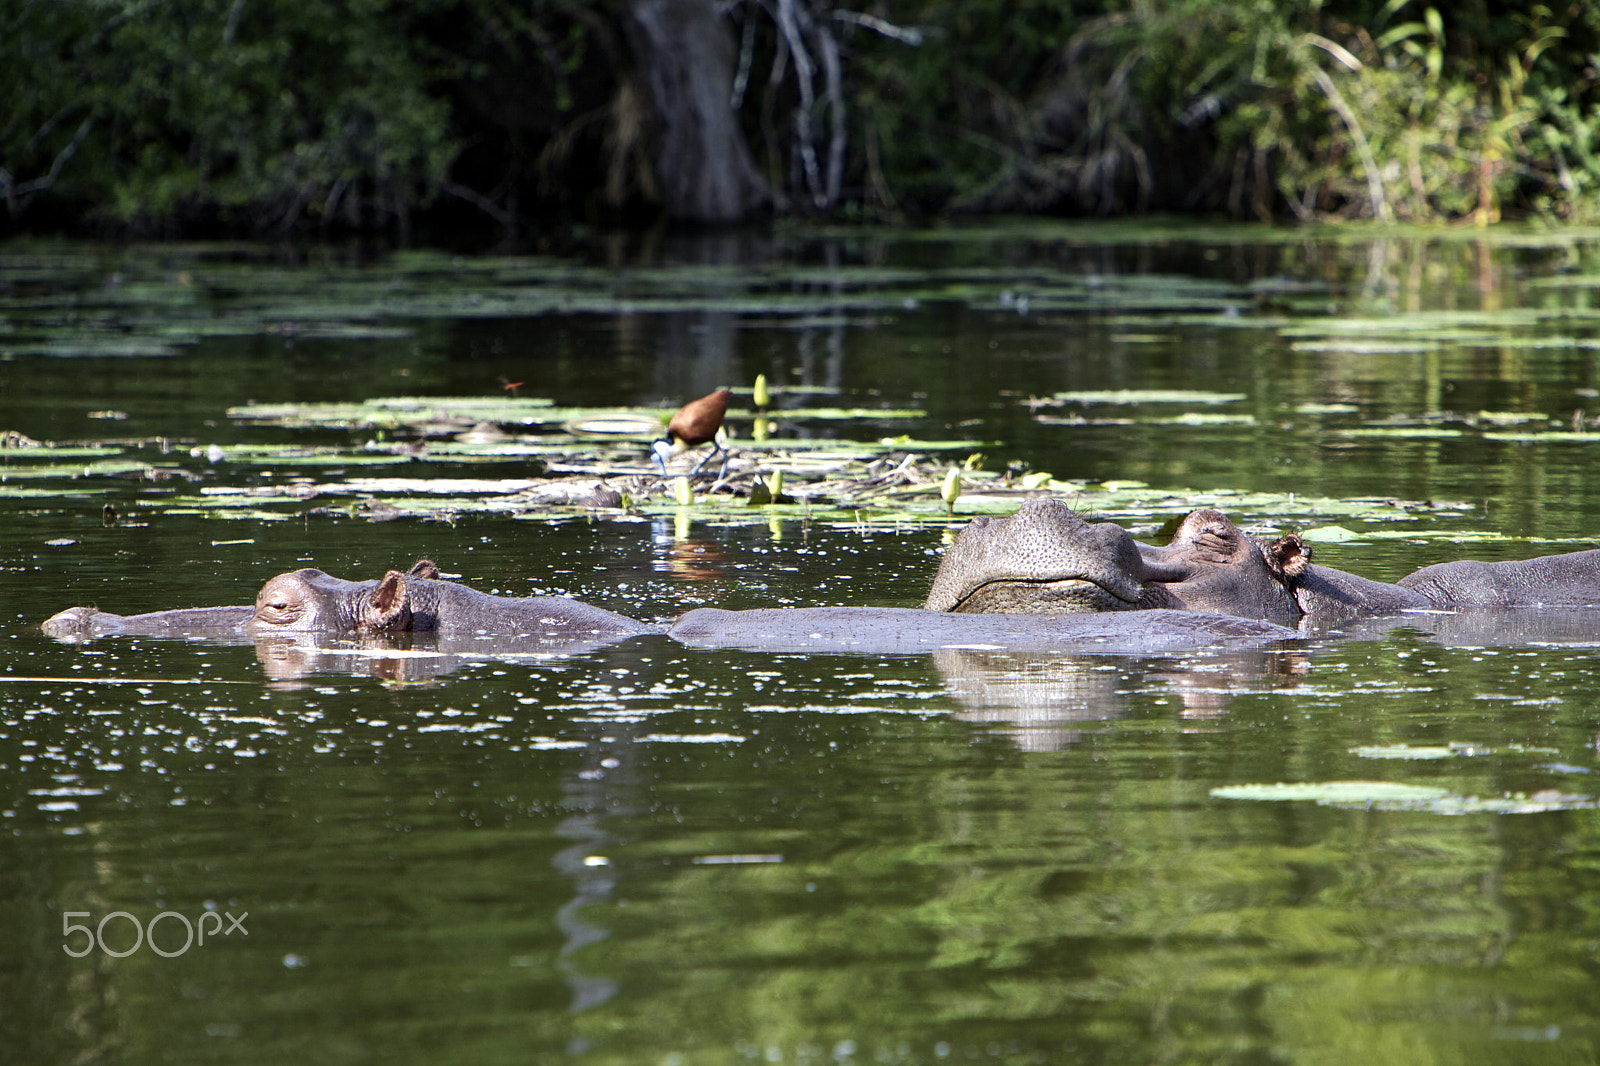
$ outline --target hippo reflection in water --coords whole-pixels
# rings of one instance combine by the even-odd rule
[[[1508,562],[1457,561],[1427,566],[1391,585],[1311,563],[1311,547],[1291,533],[1267,544],[1239,530],[1219,511],[1204,508],[1187,515],[1166,548],[1142,544],[1113,523],[1089,524],[1058,501],[1035,498],[1007,519],[977,518],[962,530],[945,554],[924,607],[934,611],[983,614],[1112,612],[1163,609],[1218,613],[1303,629],[1407,611],[1453,611],[1465,608],[1586,607],[1600,606],[1600,549]]]

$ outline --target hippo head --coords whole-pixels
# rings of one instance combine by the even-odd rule
[[[1121,528],[1112,524],[1089,524],[1058,501],[1040,498],[1026,501],[1015,515],[1005,519],[976,518],[962,529],[943,558],[924,606],[928,610],[974,613],[1074,613],[1141,608],[1143,566],[1139,545]]]
[[[259,630],[283,631],[352,630],[359,632],[388,632],[409,630],[413,622],[406,575],[390,570],[378,582],[352,582],[341,580],[314,568],[276,575],[264,585],[257,596],[253,624]]]
[[[1197,510],[1184,518],[1167,547],[1140,546],[1141,578],[1144,590],[1141,606],[1212,612],[1267,621],[1293,628],[1304,614],[1297,598],[1297,582],[1310,564],[1311,548],[1291,533],[1267,545],[1238,529],[1223,513],[1210,508]]]
[[[1310,562],[1310,548],[1291,535],[1266,546],[1236,528],[1223,513],[1206,508],[1187,515],[1167,547],[1143,546],[1114,523],[1089,524],[1058,501],[1034,498],[1008,519],[977,518],[960,532],[943,559],[924,607],[931,610],[983,613],[1059,613],[1166,608],[1213,612],[1295,626],[1302,615],[1293,587]]]

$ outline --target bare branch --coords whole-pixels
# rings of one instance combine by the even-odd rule
[[[842,86],[842,67],[838,44],[826,25],[813,26],[820,41],[820,49],[825,80],[825,92],[830,112],[831,134],[828,152],[828,165],[825,189],[825,206],[832,206],[838,203],[842,189],[843,168],[847,144],[846,112]]]
[[[1317,84],[1348,129],[1354,142],[1367,177],[1371,209],[1374,220],[1386,222],[1392,221],[1392,213],[1386,201],[1382,182],[1378,168],[1358,119],[1339,91],[1331,76],[1319,66],[1312,66],[1312,73]]]
[[[922,30],[914,28],[902,28],[875,16],[851,11],[837,10],[832,13],[832,17],[836,20],[862,26],[891,39],[896,40],[913,47],[920,46],[926,38]]]
[[[813,82],[814,68],[810,55],[805,46],[799,22],[802,16],[796,9],[795,0],[778,0],[778,25],[792,56],[800,100],[795,116],[796,134],[805,180],[815,206],[820,208],[828,205],[818,165],[811,122],[815,96]]]
[[[436,184],[440,191],[468,202],[506,228],[511,228],[515,221],[515,216],[476,191],[468,187],[447,179],[439,179]]]
[[[754,54],[756,22],[755,17],[746,15],[743,25],[739,58],[730,101],[731,110],[740,110],[748,84]]]
[[[227,44],[232,43],[235,37],[239,20],[242,14],[245,0],[234,0],[229,11],[222,34],[222,43]]]
[[[20,202],[38,193],[46,191],[54,185],[66,165],[74,155],[94,125],[94,117],[90,116],[81,123],[71,142],[56,156],[49,170],[44,176],[18,184],[8,171],[0,170],[0,188],[4,192],[9,212],[15,215],[24,204]]]

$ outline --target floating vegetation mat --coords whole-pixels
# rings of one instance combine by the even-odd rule
[[[1348,439],[1380,439],[1457,440],[1470,438],[1508,443],[1600,443],[1600,419],[1577,407],[1569,418],[1556,418],[1542,412],[1476,411],[1439,411],[1372,419],[1355,419],[1357,425],[1317,422],[1318,432]],[[1248,401],[1247,395],[1174,390],[1162,391],[1118,391],[1059,393],[1049,398],[1029,397],[1019,402],[1034,412],[1033,420],[1044,425],[1073,426],[1160,426],[1259,425],[1265,420],[1254,414],[1196,410],[1172,414],[1171,407],[1181,405],[1209,408]],[[1336,420],[1362,414],[1362,408],[1353,404],[1299,403],[1272,409],[1268,421],[1300,415]],[[1096,413],[1104,408],[1117,408],[1115,415]]]
[[[0,497],[72,500],[111,495],[121,485],[135,487],[134,499],[115,497],[122,510],[267,521],[314,514],[377,521],[412,519],[450,521],[475,514],[554,520],[601,516],[627,521],[660,514],[712,524],[769,524],[793,520],[863,527],[953,527],[978,514],[1009,515],[1027,496],[1053,495],[1079,510],[1157,536],[1178,517],[1200,506],[1222,509],[1255,533],[1301,532],[1307,541],[1329,543],[1381,540],[1509,541],[1518,539],[1467,525],[1478,509],[1472,503],[1151,488],[1143,482],[1062,480],[1045,471],[999,473],[983,469],[983,442],[877,435],[899,423],[926,418],[921,410],[807,405],[827,398],[823,390],[776,391],[773,410],[730,410],[725,454],[694,472],[709,446],[678,455],[664,476],[648,459],[669,410],[562,408],[547,399],[512,397],[380,397],[357,403],[262,404],[230,408],[226,415],[240,424],[284,430],[291,441],[226,445],[112,439],[59,447],[27,441],[0,450]],[[1061,394],[1060,402],[1235,404],[1238,395],[1196,392]],[[868,430],[857,440],[789,435],[807,422]],[[1243,417],[1197,410],[1176,421],[1232,420]],[[1484,412],[1483,421],[1500,426],[1510,420]]]
[[[404,397],[371,399],[360,403],[315,403],[246,405],[229,408],[226,415],[236,421],[287,428],[323,428],[396,431],[411,436],[448,435],[473,427],[492,440],[492,427],[568,427],[597,435],[657,437],[663,433],[673,410],[558,407],[548,399],[483,397]],[[758,419],[781,426],[814,422],[865,421],[892,423],[927,418],[927,412],[919,409],[810,407],[758,412],[730,408],[725,417],[727,423],[750,423]]]
[[[1260,534],[1303,528],[1311,541],[1384,539],[1475,541],[1524,539],[1459,526],[1476,508],[1466,502],[1328,498],[1289,494],[1157,489],[1137,481],[1063,481],[1043,471],[1014,476],[983,470],[972,442],[887,439],[874,442],[729,441],[726,473],[719,460],[690,476],[702,450],[678,458],[663,478],[637,442],[575,439],[560,432],[501,443],[428,442],[171,448],[170,444],[126,443],[121,459],[41,461],[25,448],[0,453],[0,497],[94,499],[112,494],[128,518],[139,512],[267,521],[317,515],[379,521],[410,519],[449,521],[477,514],[554,521],[600,517],[626,521],[662,514],[703,523],[737,525],[800,521],[856,527],[954,527],[979,514],[1009,515],[1029,496],[1050,495],[1089,516],[1116,521],[1145,536],[1157,536],[1191,509],[1214,506]],[[953,468],[956,494],[947,505],[945,491]],[[1364,525],[1360,532],[1328,519]]]
[[[1043,264],[1006,269],[983,266],[888,267],[846,262],[825,267],[777,260],[757,266],[683,264],[618,268],[539,256],[458,256],[427,250],[394,253],[375,265],[328,262],[290,268],[275,264],[266,251],[246,248],[72,248],[71,254],[53,255],[48,245],[0,248],[0,357],[171,357],[204,338],[273,335],[289,340],[363,340],[411,343],[429,320],[690,312],[728,315],[737,324],[766,328],[869,325],[927,303],[955,303],[1003,314],[1190,314],[1233,318],[1265,297],[1261,286],[1183,276],[1117,273],[1095,274]]]
[[[1180,243],[1226,249],[1305,240],[1308,231],[1162,224],[1060,225],[1032,219],[893,231],[895,243],[920,246],[913,268],[900,251],[871,262],[779,255],[753,266],[670,263],[625,266],[535,255],[462,257],[430,250],[397,252],[365,265],[331,255],[283,266],[269,249],[247,245],[108,247],[17,242],[0,249],[0,356],[173,356],[210,337],[356,341],[380,356],[430,347],[442,319],[719,314],[730,329],[867,329],[891,325],[916,308],[953,306],[1046,336],[1092,317],[1109,344],[1134,346],[1133,361],[1215,331],[1254,330],[1288,360],[1433,365],[1436,378],[1486,359],[1485,348],[1595,351],[1600,322],[1579,278],[1552,279],[1539,308],[1395,311],[1390,296],[1351,296],[1345,281],[1208,271],[1205,277],[1120,270],[1104,257],[1026,256],[1013,260],[934,254],[944,242]],[[985,471],[985,441],[932,439],[924,409],[854,406],[835,390],[815,386],[778,389],[766,410],[744,389],[726,419],[730,457],[692,473],[707,448],[677,458],[663,477],[648,460],[671,410],[561,407],[548,399],[508,396],[378,397],[358,402],[239,405],[224,412],[252,444],[100,440],[41,447],[17,434],[0,439],[0,495],[67,501],[112,496],[122,509],[267,520],[306,515],[447,520],[476,513],[552,520],[603,514],[623,521],[663,513],[722,523],[805,521],[951,527],[976,514],[1009,514],[1026,495],[1048,494],[1151,535],[1193,507],[1218,507],[1261,534],[1294,530],[1327,544],[1388,539],[1475,541],[1518,539],[1483,531],[1479,508],[1461,503],[1220,492],[1055,479],[1048,471]],[[1353,390],[1257,389],[1247,377],[1173,377],[1178,383],[1226,381],[1235,389],[1088,389],[1020,399],[1038,422],[1069,436],[1085,426],[1155,425],[1203,438],[1262,436],[1307,426],[1344,447],[1372,438],[1490,441],[1568,447],[1600,440],[1587,399],[1538,398],[1552,414],[1506,411],[1372,413],[1388,403]],[[1461,233],[1352,227],[1317,232],[1330,242],[1459,241]],[[1469,241],[1562,248],[1595,235],[1572,229],[1555,235],[1499,228]],[[778,233],[777,242],[827,237],[827,228]],[[129,414],[107,408],[90,416],[124,424]],[[871,228],[850,229],[850,240],[873,240]]]
[[[659,436],[668,411],[563,408],[542,397],[380,397],[357,403],[242,405],[226,412],[234,421],[317,437],[318,443],[212,445],[115,439],[68,446],[20,446],[0,449],[0,497],[62,499],[105,497],[119,484],[136,486],[133,500],[117,499],[123,510],[266,521],[313,515],[380,521],[408,518],[447,521],[482,513],[548,521],[600,516],[626,521],[661,514],[713,524],[769,524],[793,520],[863,527],[952,527],[977,514],[1009,515],[1027,496],[1052,495],[1087,514],[1115,521],[1151,536],[1198,506],[1222,509],[1258,533],[1300,530],[1307,540],[1329,543],[1386,539],[1474,541],[1519,539],[1462,525],[1477,509],[1468,502],[1325,498],[1293,494],[1157,489],[1138,481],[1062,481],[1043,471],[1001,474],[983,469],[982,443],[895,435],[856,440],[794,438],[786,431],[807,422],[865,424],[879,429],[926,416],[915,410],[803,405],[823,397],[815,390],[778,393],[774,411],[730,411],[729,425],[742,431],[724,442],[728,455],[693,471],[709,446],[678,456],[664,477],[649,461],[649,442]],[[1235,403],[1233,394],[1175,393],[1105,393],[1109,403]]]

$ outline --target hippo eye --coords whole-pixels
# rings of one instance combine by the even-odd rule
[[[286,599],[278,598],[264,601],[260,605],[259,609],[270,614],[284,615],[293,614],[293,602]]]

